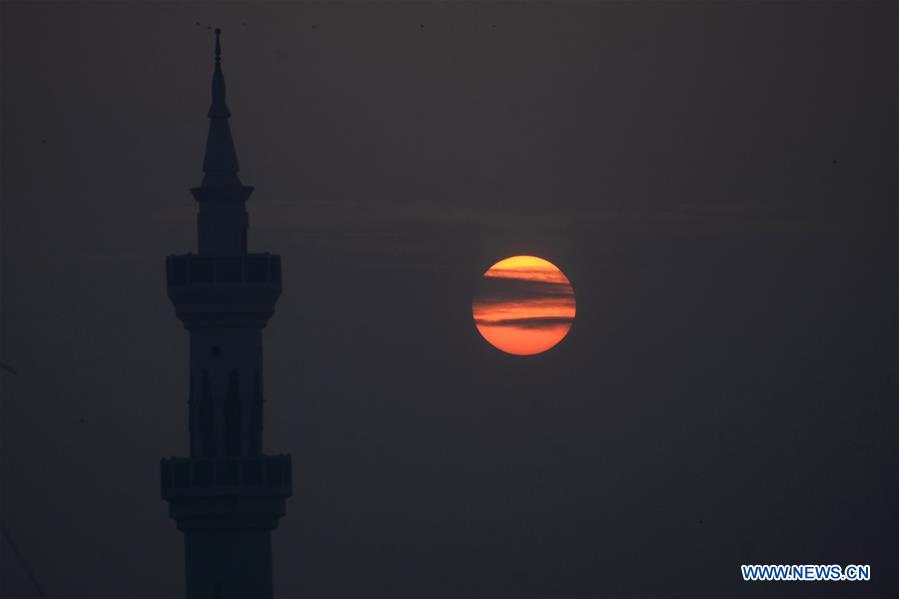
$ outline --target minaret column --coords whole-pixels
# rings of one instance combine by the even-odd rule
[[[189,457],[172,457],[161,460],[161,496],[169,502],[169,512],[185,539],[186,594],[189,599],[267,599],[273,596],[270,534],[285,512],[285,504],[292,491],[291,456],[263,454],[263,373],[262,334],[281,292],[281,257],[267,253],[249,253],[247,245],[248,218],[245,204],[254,188],[242,184],[238,176],[238,162],[228,121],[219,33],[216,29],[215,61],[202,184],[191,191],[199,206],[197,217],[198,253],[167,256],[166,271],[168,296],[190,337],[189,388],[188,397]]]

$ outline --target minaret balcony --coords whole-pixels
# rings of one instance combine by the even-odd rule
[[[281,289],[281,271],[280,256],[273,254],[264,253],[235,256],[205,256],[193,254],[167,256],[167,282],[169,287],[200,284],[223,285],[245,284],[274,286]]]
[[[291,462],[289,455],[232,458],[180,458],[174,457],[161,460],[161,486],[162,498],[167,500],[182,497],[239,496],[243,497],[257,495],[286,497],[291,495],[292,489]]]
[[[247,326],[264,327],[273,312],[275,304],[281,292],[281,276],[280,255],[264,253],[229,256],[210,256],[190,254],[168,256],[166,266],[169,297],[175,306],[177,315],[188,329],[225,326]]]

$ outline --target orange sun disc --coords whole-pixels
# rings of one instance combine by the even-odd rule
[[[480,334],[493,346],[507,353],[517,355],[532,355],[544,352],[556,345],[569,333],[576,311],[574,291],[570,282],[561,270],[547,260],[533,256],[514,256],[497,262],[483,273],[478,290],[472,302],[472,311],[475,324]]]

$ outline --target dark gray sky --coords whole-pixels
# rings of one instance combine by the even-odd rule
[[[266,451],[293,455],[295,494],[274,537],[276,591],[283,597],[438,596],[894,596],[899,586],[899,447],[897,443],[897,5],[893,3],[493,3],[2,4],[2,330],[0,359],[18,372],[2,371],[2,521],[51,597],[165,597],[182,592],[182,539],[159,496],[158,458],[186,454],[187,339],[164,293],[164,257],[195,248],[195,204],[187,190],[200,182],[212,61],[212,26],[221,26],[228,99],[244,183],[257,186],[249,206],[251,249],[282,254],[285,290],[266,333]],[[470,318],[471,295],[480,273],[497,260],[517,253],[537,254],[560,266],[574,285],[579,312],[568,339],[542,357],[503,356],[480,339]],[[742,583],[738,564],[745,563],[871,563],[872,582],[794,586]]]

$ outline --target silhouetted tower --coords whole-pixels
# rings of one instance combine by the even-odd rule
[[[280,256],[266,253],[247,253],[248,216],[244,205],[254,188],[242,184],[238,177],[238,165],[228,119],[230,114],[225,102],[225,85],[221,68],[220,31],[216,30],[215,59],[209,127],[201,186],[190,190],[198,203],[198,254],[171,255],[166,260],[168,295],[190,336],[190,350],[188,414],[191,457],[161,460],[161,496],[170,503],[170,514],[185,537],[187,599],[267,598],[273,596],[270,534],[285,511],[285,499],[291,495],[291,464],[289,455],[267,456],[262,453],[263,411],[263,376],[262,333],[281,291]]]

